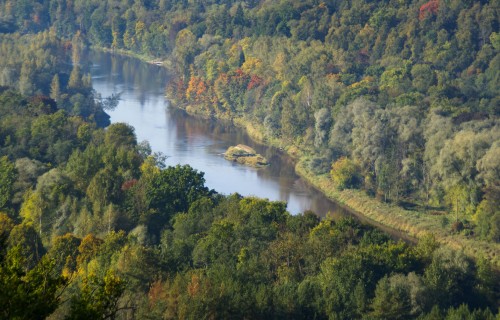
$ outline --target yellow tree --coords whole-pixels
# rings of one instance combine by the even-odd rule
[[[353,161],[345,157],[341,157],[340,159],[333,163],[331,172],[330,170],[331,177],[338,189],[342,190],[342,189],[355,187],[359,185],[361,178],[359,173],[360,169],[358,165]]]
[[[20,212],[21,218],[22,216],[24,222],[32,225],[37,223],[38,225],[40,236],[42,236],[42,219],[43,215],[44,205],[42,198],[39,192],[28,190],[24,197],[24,201],[21,208]]]
[[[55,74],[52,80],[50,88],[50,97],[56,101],[57,102],[60,96],[61,92],[60,86],[60,82],[58,74]]]

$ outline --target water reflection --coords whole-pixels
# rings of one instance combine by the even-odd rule
[[[91,52],[89,58],[94,64],[92,68],[93,85],[96,91],[105,96],[121,92],[121,99],[117,108],[110,113],[112,122],[125,122],[134,126],[139,141],[148,139],[154,151],[159,151],[168,156],[167,165],[188,164],[197,169],[204,172],[207,186],[225,194],[237,192],[243,195],[253,195],[274,200],[286,201],[290,212],[294,214],[308,210],[312,210],[323,216],[329,211],[334,211],[339,214],[343,211],[319,192],[309,186],[295,174],[293,161],[279,150],[254,143],[241,129],[227,124],[197,118],[186,115],[183,111],[169,107],[168,103],[164,98],[164,88],[168,78],[167,72],[162,68],[144,63],[135,59],[116,56],[107,53]],[[268,158],[271,164],[268,168],[256,169],[226,161],[221,155],[229,146],[239,143],[247,144]]]

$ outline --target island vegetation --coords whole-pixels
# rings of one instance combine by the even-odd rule
[[[246,145],[240,144],[236,146],[230,146],[224,154],[224,158],[228,160],[233,161],[249,166],[258,168],[267,166],[269,164],[266,158],[259,154],[252,148]]]
[[[500,42],[498,5],[495,1],[417,0],[234,1],[230,0],[179,1],[161,0],[128,1],[0,0],[0,279],[0,318],[11,319],[159,319],[243,318],[392,319],[494,319],[499,307],[500,177],[500,132],[499,117]],[[117,97],[102,98],[93,91],[87,66],[80,57],[87,45],[136,54],[149,61],[160,61],[176,75],[167,87],[167,95],[178,106],[209,117],[233,120],[263,142],[282,147],[299,159],[297,170],[328,194],[383,223],[410,232],[421,240],[414,246],[392,240],[379,231],[350,219],[322,220],[310,212],[295,216],[287,214],[285,203],[218,193],[205,187],[203,174],[187,166],[165,167],[161,155],[152,153],[147,142],[137,142],[132,126],[120,123],[110,125],[105,110],[114,106]]]

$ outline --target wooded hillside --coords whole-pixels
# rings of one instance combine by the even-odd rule
[[[361,189],[371,196],[433,217],[439,231],[498,245],[500,238],[500,57],[499,7],[497,1],[413,0],[298,1],[44,0],[0,0],[0,306],[0,318],[15,319],[51,318],[58,319],[123,318],[290,318],[347,319],[352,318],[493,319],[499,304],[499,279],[486,259],[471,260],[462,253],[438,245],[432,236],[426,236],[414,247],[392,241],[386,235],[351,220],[320,220],[311,213],[289,216],[284,203],[232,195],[225,197],[205,187],[203,174],[187,166],[164,167],[161,157],[152,153],[147,143],[137,143],[133,128],[121,123],[111,125],[103,110],[113,107],[117,97],[104,99],[93,92],[87,67],[80,59],[81,50],[90,45],[161,60],[176,74],[165,90],[175,105],[202,116],[229,119],[253,127],[261,138],[298,156],[314,177],[328,177],[337,189]]]
[[[456,0],[404,1],[224,1],[76,1],[46,0],[30,5],[29,1],[4,1],[0,2],[3,14],[0,20],[3,32],[31,33],[50,29],[51,34],[73,40],[70,45],[80,46],[84,42],[111,49],[124,50],[165,60],[176,72],[177,76],[168,86],[167,95],[179,106],[205,116],[235,119],[252,124],[267,142],[287,148],[298,148],[310,171],[319,175],[328,173],[333,166],[332,176],[339,188],[360,188],[384,201],[415,206],[435,212],[452,213],[443,217],[442,223],[446,230],[462,231],[487,241],[500,242],[500,171],[500,133],[498,117],[500,113],[500,53],[499,8],[495,1],[460,1]],[[30,64],[25,58],[18,78],[21,91],[30,92],[24,83]],[[2,76],[17,78],[8,64],[3,67]],[[345,176],[349,163],[357,175]]]

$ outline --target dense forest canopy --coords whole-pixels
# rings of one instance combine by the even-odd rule
[[[165,90],[175,104],[200,115],[251,123],[266,142],[292,150],[305,161],[307,170],[319,176],[329,175],[338,189],[359,188],[383,201],[429,208],[424,214],[440,214],[443,233],[452,231],[485,242],[500,243],[500,52],[499,7],[496,1],[430,0],[281,1],[61,0],[0,0],[0,287],[0,318],[15,319],[166,318],[235,318],[402,319],[493,319],[499,305],[498,276],[486,259],[471,260],[462,253],[439,245],[432,236],[424,236],[415,247],[388,239],[387,235],[349,219],[321,221],[310,212],[295,216],[288,214],[284,203],[234,195],[223,196],[205,186],[203,174],[187,166],[166,167],[146,142],[137,142],[133,127],[120,123],[110,125],[104,109],[113,107],[117,97],[103,98],[93,91],[87,65],[81,58],[82,50],[89,45],[160,59],[176,74]]]
[[[286,203],[236,195],[223,196],[205,187],[203,174],[187,166],[164,167],[159,156],[151,153],[147,143],[137,143],[133,128],[123,123],[112,124],[104,130],[97,127],[94,121],[71,115],[63,109],[49,109],[54,100],[39,101],[4,88],[0,94],[1,137],[5,137],[4,127],[13,139],[20,139],[15,149],[2,143],[0,162],[0,283],[1,319],[60,319],[135,318],[139,319],[216,318],[297,318],[340,319],[369,317],[382,319],[417,318],[426,319],[466,317],[472,319],[494,319],[499,296],[497,275],[487,260],[473,261],[462,253],[441,246],[429,235],[415,246],[391,240],[387,235],[350,219],[332,220],[328,218],[322,221],[311,211],[294,217],[286,211]]]
[[[443,222],[448,228],[465,229],[479,238],[490,241],[500,242],[499,189],[499,174],[500,54],[499,9],[496,1],[433,0],[429,1],[337,1],[170,1],[166,0],[130,1],[76,1],[48,0],[35,2],[2,0],[0,29],[5,33],[34,33],[49,30],[51,35],[71,40],[71,45],[78,47],[85,43],[115,50],[123,50],[165,60],[178,75],[168,86],[167,94],[177,105],[204,116],[242,120],[254,125],[266,141],[280,146],[297,148],[307,160],[309,170],[318,175],[328,173],[334,164],[333,178],[339,188],[361,188],[385,201],[415,203],[455,213],[455,217]],[[22,93],[29,93],[32,89],[25,83],[32,63],[28,56],[17,62],[3,62],[2,79],[16,80]],[[341,170],[350,163],[355,170]]]

